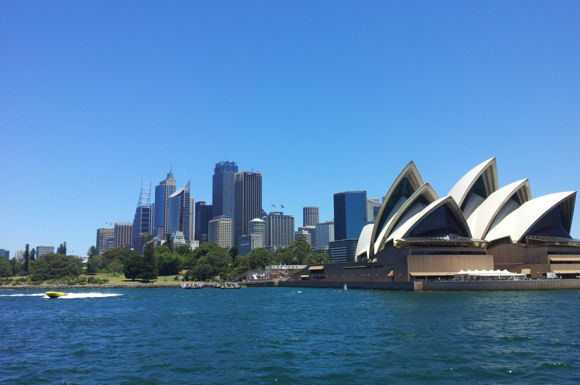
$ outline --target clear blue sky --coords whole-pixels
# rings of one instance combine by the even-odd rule
[[[164,178],[172,163],[179,188],[190,179],[195,200],[211,201],[211,177],[215,162],[234,159],[241,169],[263,172],[263,209],[279,203],[301,223],[303,205],[319,205],[322,220],[333,219],[332,193],[348,190],[368,190],[368,197],[381,197],[407,162],[414,159],[423,177],[443,196],[467,170],[489,157],[497,156],[500,185],[528,176],[534,195],[580,189],[580,3],[576,1],[273,1],[5,1],[0,2],[0,248],[8,248],[12,255],[28,242],[32,247],[67,242],[71,252],[84,255],[105,222],[132,221],[142,179],[151,179],[154,185]],[[580,238],[580,218],[574,218],[572,236]]]

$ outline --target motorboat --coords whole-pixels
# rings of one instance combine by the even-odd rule
[[[64,296],[65,296],[69,293],[62,292],[50,291],[46,292],[45,291],[45,295],[49,297],[51,299],[55,299]]]

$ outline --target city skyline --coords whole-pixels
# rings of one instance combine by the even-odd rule
[[[0,131],[5,149],[0,153],[0,246],[13,256],[26,245],[57,245],[66,240],[70,254],[84,255],[95,242],[95,230],[113,222],[131,222],[135,215],[135,198],[142,180],[150,180],[155,187],[171,168],[180,187],[191,179],[191,195],[197,201],[212,202],[212,170],[217,162],[235,160],[241,170],[255,170],[263,173],[263,209],[273,212],[281,207],[300,224],[303,206],[319,206],[321,222],[333,220],[333,193],[365,189],[369,198],[381,198],[402,167],[413,159],[436,191],[444,195],[471,166],[495,156],[502,165],[498,178],[504,186],[525,175],[530,179],[533,198],[555,191],[580,190],[580,115],[580,63],[578,7],[576,2],[484,3],[434,4],[425,1],[404,5],[370,1],[365,7],[348,2],[275,4],[185,4],[156,7],[146,0],[138,9],[132,4],[81,3],[63,4],[4,2],[0,5],[0,49],[8,54],[0,64]],[[574,217],[571,235],[580,239],[580,220]]]

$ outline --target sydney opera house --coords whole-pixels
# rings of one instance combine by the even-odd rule
[[[355,264],[311,266],[300,275],[302,280],[351,280],[409,282],[419,279],[451,279],[461,270],[506,270],[533,278],[541,278],[552,272],[564,278],[572,278],[580,274],[580,242],[570,235],[576,192],[560,192],[533,198],[527,178],[499,187],[496,158],[492,158],[474,167],[454,185],[446,196],[440,197],[429,183],[425,183],[414,162],[410,162],[397,177],[387,192],[375,222],[364,227],[358,241]]]

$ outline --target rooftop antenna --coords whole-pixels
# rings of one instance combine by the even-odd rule
[[[143,181],[142,179],[141,185],[141,189],[138,202],[138,207],[150,206],[151,202],[151,181]]]

